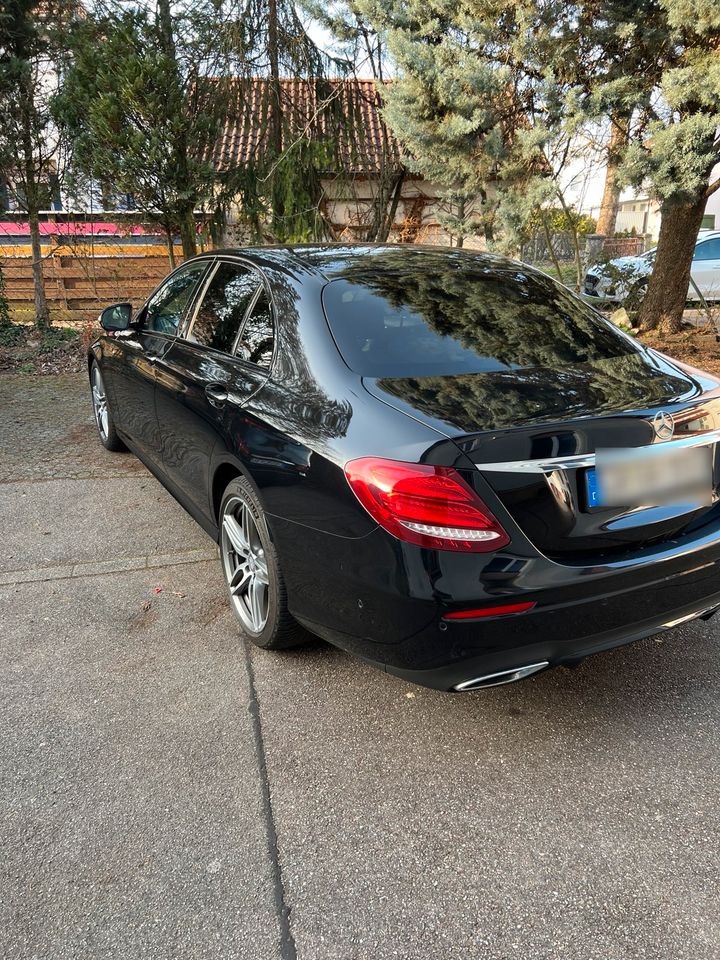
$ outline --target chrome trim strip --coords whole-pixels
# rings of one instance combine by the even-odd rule
[[[698,619],[707,611],[700,611],[682,616],[678,618],[662,623],[661,628],[666,629],[672,628],[693,620]]]
[[[479,470],[487,472],[540,473],[549,474],[557,470],[567,470],[595,466],[596,453],[543,459],[485,463],[474,461]],[[639,447],[622,448],[622,455],[652,456],[667,451],[714,444],[720,442],[720,429]]]
[[[196,292],[189,311],[185,316],[185,321],[182,325],[178,333],[180,339],[193,343],[196,342],[189,339],[202,303],[209,287],[220,265],[220,261],[216,260],[207,271]]]
[[[548,660],[539,662],[512,669],[485,675],[467,680],[457,684],[453,687],[453,691],[463,692],[503,685],[516,682],[547,668],[549,664]]]

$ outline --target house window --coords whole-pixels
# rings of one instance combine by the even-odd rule
[[[715,230],[715,215],[707,214],[703,216],[701,225],[701,229],[708,229]]]

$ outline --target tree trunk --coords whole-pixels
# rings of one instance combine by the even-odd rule
[[[46,330],[50,325],[48,308],[44,288],[43,267],[39,221],[37,210],[32,210],[29,214],[29,224],[31,240],[33,285],[34,289],[35,325],[40,330]]]
[[[282,153],[282,97],[279,61],[279,40],[277,0],[268,0],[268,60],[270,77],[269,128],[269,139],[275,165]],[[285,234],[285,226],[284,222],[285,212],[284,196],[278,171],[276,165],[272,186],[272,214],[275,233]]]
[[[183,252],[183,259],[187,259],[196,255],[197,251],[197,233],[193,209],[189,209],[183,213],[180,222],[180,235]]]
[[[660,329],[669,332],[677,332],[680,328],[687,297],[695,242],[701,225],[707,200],[705,190],[690,203],[672,203],[666,201],[663,205],[660,232],[653,270],[646,295],[641,304],[637,320],[638,326],[644,330]]]
[[[583,270],[577,223],[572,216],[572,212],[568,207],[563,194],[562,190],[558,190],[557,195],[569,226],[569,230],[573,245],[576,280],[575,289],[577,293],[581,290],[583,278]]]
[[[596,229],[596,233],[603,236],[611,236],[615,234],[617,216],[619,211],[620,189],[618,182],[618,171],[623,158],[623,148],[627,145],[628,135],[628,121],[626,117],[612,117],[610,140],[608,148],[606,173],[602,200]]]
[[[183,89],[173,32],[173,24],[170,0],[158,0],[158,18],[163,52],[174,63],[174,88],[168,89],[168,95],[175,104],[178,110],[182,113],[185,96]],[[179,193],[189,196],[193,195],[193,184],[190,174],[189,159],[190,149],[185,124],[181,123],[175,137],[173,148],[177,173],[175,185]],[[194,203],[185,210],[181,210],[179,227],[184,259],[191,257],[197,253],[197,237],[194,220]],[[174,252],[170,240],[169,252],[174,265]]]
[[[482,189],[479,191],[482,220],[482,224],[483,234],[487,250],[492,250],[495,238],[494,229],[494,211],[490,206],[488,200],[488,195],[486,190]]]
[[[49,315],[45,293],[42,263],[42,255],[39,225],[40,193],[37,180],[33,147],[34,94],[32,87],[22,87],[26,99],[23,105],[20,149],[22,158],[26,210],[28,215],[31,243],[35,315],[35,325],[40,331],[49,328]]]
[[[158,21],[162,42],[163,50],[176,64],[177,60],[176,49],[174,41],[173,30],[171,4],[171,0],[158,0]]]
[[[464,221],[466,204],[464,199],[460,199],[458,203],[458,221],[460,225]],[[456,247],[463,248],[465,236],[461,227],[456,237]]]
[[[176,263],[174,248],[174,239],[172,227],[168,226],[165,226],[166,242],[169,260],[171,269],[175,269]]]
[[[387,242],[396,216],[405,176],[404,166],[396,173],[389,197],[389,205],[387,204],[382,212],[382,216],[380,224],[374,238],[375,242],[383,243]]]
[[[553,262],[560,283],[564,283],[561,267],[553,246],[551,232],[550,232],[545,213],[541,210],[541,217],[548,250],[548,252]]]
[[[4,276],[3,273],[2,264],[0,261],[0,328],[8,326],[11,322],[10,318],[9,305],[6,297]]]

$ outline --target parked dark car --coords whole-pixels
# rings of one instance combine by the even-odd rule
[[[245,636],[264,649],[298,644],[311,632],[393,674],[443,690],[467,690],[504,683],[652,634],[694,617],[710,615],[720,604],[720,507],[717,497],[720,382],[640,345],[546,275],[513,261],[454,250],[416,247],[311,246],[217,251],[185,262],[134,315],[129,304],[117,304],[102,312],[103,334],[87,357],[100,440],[112,451],[128,446],[218,543],[231,604]]]

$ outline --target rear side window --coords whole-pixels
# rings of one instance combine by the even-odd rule
[[[696,247],[693,259],[696,261],[703,261],[720,259],[720,238],[715,238],[698,243]]]
[[[328,283],[323,290],[323,303],[331,331],[347,365],[360,374],[373,377],[409,377],[497,371],[510,368],[543,367],[589,362],[636,353],[640,348],[571,293],[544,275],[524,270],[521,265],[500,262],[487,267],[471,258],[398,256],[398,260],[370,270],[363,265],[346,268],[341,277]]]
[[[269,368],[272,358],[274,341],[272,311],[272,307],[267,293],[263,286],[242,329],[238,344],[238,355],[249,361],[263,368]]]
[[[245,314],[261,282],[259,277],[254,271],[239,264],[221,262],[211,280],[204,294],[187,337],[189,341],[227,353],[232,353]]]

